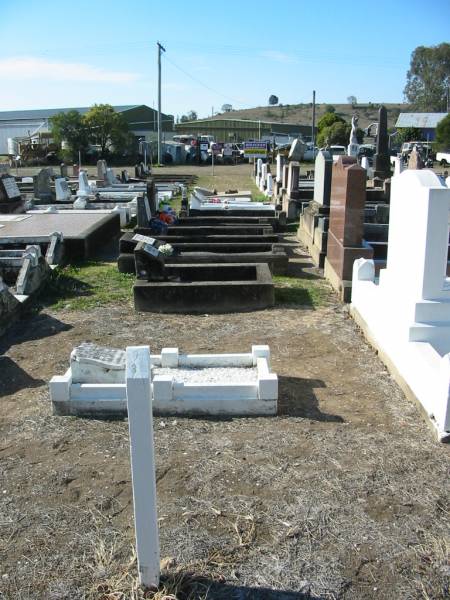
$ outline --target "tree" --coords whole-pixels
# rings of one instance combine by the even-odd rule
[[[269,101],[269,105],[273,106],[278,104],[279,102],[279,98],[275,95],[272,94],[269,98],[268,103]]]
[[[127,142],[128,126],[124,118],[121,114],[116,112],[112,106],[107,104],[99,104],[92,107],[84,116],[83,121],[87,128],[89,133],[89,138],[92,143],[100,146],[101,150],[101,155],[104,156],[110,151],[111,147],[119,148]]]
[[[191,121],[197,120],[198,117],[196,111],[192,110],[185,115],[182,115],[179,120],[180,123],[183,123]]]
[[[69,152],[71,160],[77,160],[79,151],[84,152],[88,146],[88,131],[84,124],[82,115],[77,110],[72,110],[66,113],[61,112],[56,115],[50,120],[51,124],[51,130],[52,136],[56,143],[61,143],[64,141],[68,143],[70,148]]]
[[[319,133],[326,127],[329,127],[335,123],[345,123],[344,119],[335,113],[326,112],[320,119],[317,124],[317,128]]]
[[[326,105],[325,106],[325,113],[335,113],[336,110],[334,106],[329,104],[328,104]]]
[[[450,150],[450,114],[443,119],[438,123],[436,130],[436,140],[438,149],[443,150]]]
[[[341,145],[346,146],[349,144],[351,129],[351,124],[347,123],[341,119],[329,125],[322,128],[317,137],[317,143],[319,147],[324,146],[327,144],[332,145]],[[363,143],[364,133],[359,127],[356,131],[356,135],[358,143]]]
[[[410,127],[403,128],[397,128],[397,134],[395,137],[395,143],[399,145],[409,141],[422,141],[423,139],[422,131],[418,128]]]
[[[348,103],[352,105],[352,106],[356,106],[357,104],[357,100],[356,96],[352,95],[351,95],[347,97],[347,99]]]
[[[447,91],[450,86],[450,43],[442,43],[438,45],[430,47],[420,46],[415,49],[411,56],[410,67],[407,73],[407,81],[404,91],[405,98],[412,104],[415,109],[427,112],[434,111],[446,111],[446,97]]]
[[[223,104],[221,109],[223,113],[224,112],[230,112],[234,109],[233,108],[231,104]]]

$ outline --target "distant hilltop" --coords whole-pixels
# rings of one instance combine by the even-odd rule
[[[246,119],[277,122],[285,122],[302,125],[311,123],[312,108],[312,104],[308,103],[301,104],[281,104],[274,106],[264,106],[240,110],[233,110],[226,112],[219,113],[209,118],[216,119],[227,118]],[[363,129],[378,119],[378,110],[381,103],[358,103],[353,106],[349,103],[345,104],[336,104],[328,103],[316,104],[316,125],[319,118],[333,107],[338,115],[348,121],[350,121],[353,114],[357,114],[359,118],[358,126]],[[400,112],[409,112],[412,110],[409,104],[401,103],[384,103],[388,116],[388,127],[394,127],[397,119]]]

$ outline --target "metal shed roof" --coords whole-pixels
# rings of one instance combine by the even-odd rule
[[[62,112],[65,113],[75,109],[79,113],[84,114],[89,111],[91,107],[77,107],[75,108],[40,109],[12,111],[4,111],[0,112],[0,121],[46,119],[50,118]],[[122,106],[114,106],[115,112],[124,112],[138,107],[143,105],[126,105]]]
[[[398,128],[409,127],[423,128],[427,128],[434,129],[443,118],[447,116],[448,113],[400,113],[395,126]]]

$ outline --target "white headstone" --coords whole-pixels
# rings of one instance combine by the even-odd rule
[[[283,158],[281,154],[277,154],[276,159],[276,181],[281,183],[282,179],[282,172],[283,162]]]
[[[267,187],[266,192],[267,196],[272,196],[273,194],[273,178],[271,174],[269,172],[267,175]]]
[[[71,191],[65,178],[56,178],[55,181],[56,201],[66,201],[70,200],[71,196]]]
[[[91,188],[90,188],[88,179],[87,172],[83,170],[82,169],[79,173],[79,186],[77,194],[78,197],[83,198],[81,197],[88,198],[91,192]]]
[[[105,176],[105,180],[109,186],[110,185],[116,184],[118,183],[116,178],[114,174],[114,172],[112,168],[107,168],[106,171]]]

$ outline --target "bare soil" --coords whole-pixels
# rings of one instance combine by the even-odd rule
[[[52,416],[47,384],[51,376],[65,372],[72,348],[84,340],[116,348],[147,343],[155,352],[168,345],[187,352],[246,352],[254,344],[270,344],[273,369],[280,377],[279,415],[273,418],[201,419],[155,418],[156,467],[163,582],[158,598],[263,599],[417,599],[449,598],[449,448],[436,442],[415,406],[408,402],[357,329],[346,308],[332,297],[319,309],[308,306],[282,306],[259,312],[222,315],[179,316],[135,313],[131,301],[85,311],[47,308],[27,315],[0,339],[0,599],[5,600],[118,600],[154,597],[137,586],[127,423]],[[306,257],[300,257],[296,267],[307,266]]]

